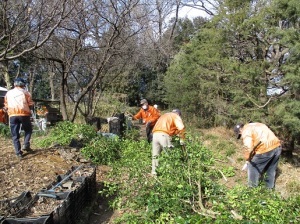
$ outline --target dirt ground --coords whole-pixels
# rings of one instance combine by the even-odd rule
[[[24,191],[30,191],[34,195],[57,179],[57,175],[63,175],[74,166],[82,164],[90,165],[78,157],[78,150],[67,148],[54,147],[47,149],[41,149],[33,147],[33,152],[24,154],[24,157],[20,160],[15,154],[11,140],[6,138],[0,137],[1,146],[0,155],[0,200],[10,199],[19,196]],[[90,215],[89,221],[84,222],[87,224],[94,224],[109,223],[109,221],[114,214],[108,207],[107,202],[99,197],[94,203],[92,211],[88,211],[89,214],[84,214],[84,218]],[[105,166],[98,166],[96,169],[96,178],[99,188],[101,187],[101,183],[105,180],[107,172],[109,171],[109,167]],[[33,137],[33,143],[35,137]]]
[[[56,179],[57,175],[65,174],[73,166],[78,166],[79,164],[86,163],[85,159],[80,158],[78,150],[70,148],[66,148],[54,147],[46,149],[42,149],[34,147],[34,136],[32,137],[33,153],[25,153],[24,158],[21,160],[15,155],[11,139],[0,137],[1,148],[0,153],[0,200],[8,199],[18,196],[24,191],[31,191],[33,195],[49,185]],[[286,197],[290,194],[292,187],[299,188],[299,165],[300,163],[298,150],[296,151],[294,157],[288,160],[284,158],[280,163],[279,168],[278,177],[276,181],[276,191],[280,192],[282,196]],[[98,198],[89,212],[90,217],[86,224],[99,224],[110,223],[118,215],[117,211],[113,211],[109,209],[106,200]],[[226,186],[231,187],[238,183],[246,183],[247,173],[240,170],[244,162],[237,160],[242,155],[236,154],[231,157],[227,157],[228,161],[216,161],[221,165],[227,166],[229,164],[235,168],[235,176],[221,180]],[[106,176],[110,168],[106,166],[98,166],[96,170],[96,180],[99,186],[106,180]],[[229,135],[224,131],[223,135]],[[210,145],[207,142],[205,144]]]
[[[79,150],[75,148],[55,146],[46,149],[36,148],[34,142],[36,137],[33,134],[31,143],[33,151],[29,153],[25,152],[23,155],[24,157],[20,160],[15,154],[11,138],[5,138],[0,136],[0,143],[1,147],[0,154],[0,201],[15,198],[25,191],[30,191],[32,196],[41,191],[41,189],[45,188],[55,181],[58,175],[63,175],[73,167],[81,164],[90,165],[80,154]],[[111,220],[118,216],[118,211],[112,211],[108,205],[108,200],[97,195],[95,201],[91,202],[91,207],[85,212],[89,214],[83,214],[83,219],[86,219],[83,224],[102,224],[111,223]],[[108,180],[107,177],[110,167],[106,166],[96,166],[96,180],[99,191],[102,187],[104,181]],[[138,123],[135,123],[135,127],[140,130],[140,134],[141,138],[145,138],[145,128]],[[23,139],[21,138],[21,145]]]

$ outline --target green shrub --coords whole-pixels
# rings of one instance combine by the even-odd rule
[[[7,137],[7,138],[11,136],[10,130],[8,125],[2,124],[4,123],[0,123],[0,135],[3,137]]]
[[[203,204],[211,197],[216,197],[216,194],[220,192],[222,188],[215,181],[220,175],[217,170],[212,169],[214,162],[210,150],[206,149],[200,142],[193,142],[190,138],[186,146],[187,159],[181,147],[176,145],[176,147],[167,151],[162,152],[159,158],[159,166],[157,169],[158,176],[156,178],[149,176],[151,169],[151,146],[144,141],[138,142],[123,141],[122,157],[117,163],[113,164],[113,172],[111,176],[115,177],[115,181],[119,183],[119,189],[118,196],[115,200],[123,202],[118,204],[118,209],[128,209],[134,213],[126,212],[126,216],[122,216],[117,222],[124,223],[130,222],[137,223],[152,223],[151,220],[156,220],[160,223],[179,223],[189,219],[192,214],[192,206],[198,207],[199,186],[204,195]],[[124,179],[124,172],[126,177]]]
[[[69,145],[73,139],[80,141],[84,145],[88,143],[89,141],[97,136],[97,134],[92,126],[84,124],[78,124],[67,121],[63,121],[56,124],[53,128],[49,129],[48,133],[45,137],[40,140],[37,140],[36,144],[41,147],[48,147],[54,144],[59,144],[65,146]]]
[[[110,164],[114,162],[120,158],[121,146],[121,140],[117,137],[112,138],[108,137],[99,136],[99,137],[92,139],[89,143],[89,144],[82,148],[81,151],[85,158],[90,159],[93,163],[98,164],[106,165]]]
[[[248,223],[298,223],[300,219],[299,213],[300,207],[299,198],[294,198],[284,199],[277,193],[264,187],[251,188],[240,186],[236,186],[236,187],[228,191],[223,201],[224,204],[226,204],[226,210],[230,211],[234,210],[238,214],[244,218],[242,219]]]
[[[188,138],[186,148],[188,157],[186,159],[180,146],[175,143],[175,148],[161,153],[157,170],[157,176],[153,177],[149,174],[151,170],[151,145],[144,141],[139,142],[128,140],[121,140],[122,149],[120,159],[111,164],[113,168],[110,177],[112,182],[111,189],[107,189],[106,192],[114,192],[116,197],[110,201],[110,205],[115,209],[121,210],[124,214],[114,221],[114,223],[221,223],[299,223],[299,197],[290,198],[285,200],[273,191],[268,190],[262,187],[252,188],[237,186],[231,189],[228,189],[218,183],[219,178],[223,178],[215,167],[213,150],[206,148],[198,139]],[[221,170],[227,176],[235,175],[233,167],[225,167]]]
[[[235,171],[234,167],[230,166],[223,168],[222,171],[226,177],[231,177],[235,176]]]

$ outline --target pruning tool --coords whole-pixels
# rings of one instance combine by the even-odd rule
[[[246,160],[249,162],[250,162],[256,153],[256,150],[258,146],[263,142],[259,141],[253,148],[249,155],[248,159]]]

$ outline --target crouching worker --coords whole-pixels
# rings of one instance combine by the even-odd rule
[[[259,123],[250,123],[245,125],[240,123],[234,127],[234,131],[238,139],[242,138],[244,146],[246,150],[245,154],[245,158],[247,162],[248,180],[248,187],[258,187],[260,176],[261,178],[265,172],[264,180],[267,188],[273,189],[275,185],[275,177],[280,155],[282,150],[280,141],[275,135],[265,124]]]
[[[172,146],[171,140],[172,136],[177,135],[179,135],[180,139],[180,144],[182,145],[184,144],[185,134],[185,128],[181,118],[181,114],[180,110],[176,109],[175,108],[172,112],[166,113],[160,117],[156,123],[156,124],[153,129],[152,154],[152,169],[151,173],[152,175],[156,175],[156,169],[158,166],[158,157],[163,149],[164,150],[174,147]]]

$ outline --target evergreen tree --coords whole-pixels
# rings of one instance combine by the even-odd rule
[[[298,0],[276,0],[273,5],[271,14],[275,21],[278,21],[279,25],[274,30],[274,35],[277,39],[278,45],[282,48],[288,49],[287,53],[281,56],[278,70],[279,70],[282,78],[279,81],[278,85],[282,85],[285,91],[276,105],[270,108],[270,123],[274,124],[274,128],[281,135],[285,148],[293,150],[296,144],[300,142],[300,97],[300,76],[299,78],[300,70],[300,30],[299,32],[300,24],[300,6]]]
[[[227,125],[231,126],[238,121],[246,122],[255,121],[266,123],[281,137],[287,140],[291,149],[299,138],[299,102],[299,17],[300,13],[298,4],[294,1],[244,1],[228,0],[221,3],[217,14],[210,23],[206,24],[206,28],[200,30],[190,43],[182,47],[181,51],[175,58],[168,70],[165,79],[165,83],[167,91],[167,101],[175,106],[183,109],[191,115],[196,115],[199,119],[199,126]],[[288,112],[285,108],[291,108]]]

